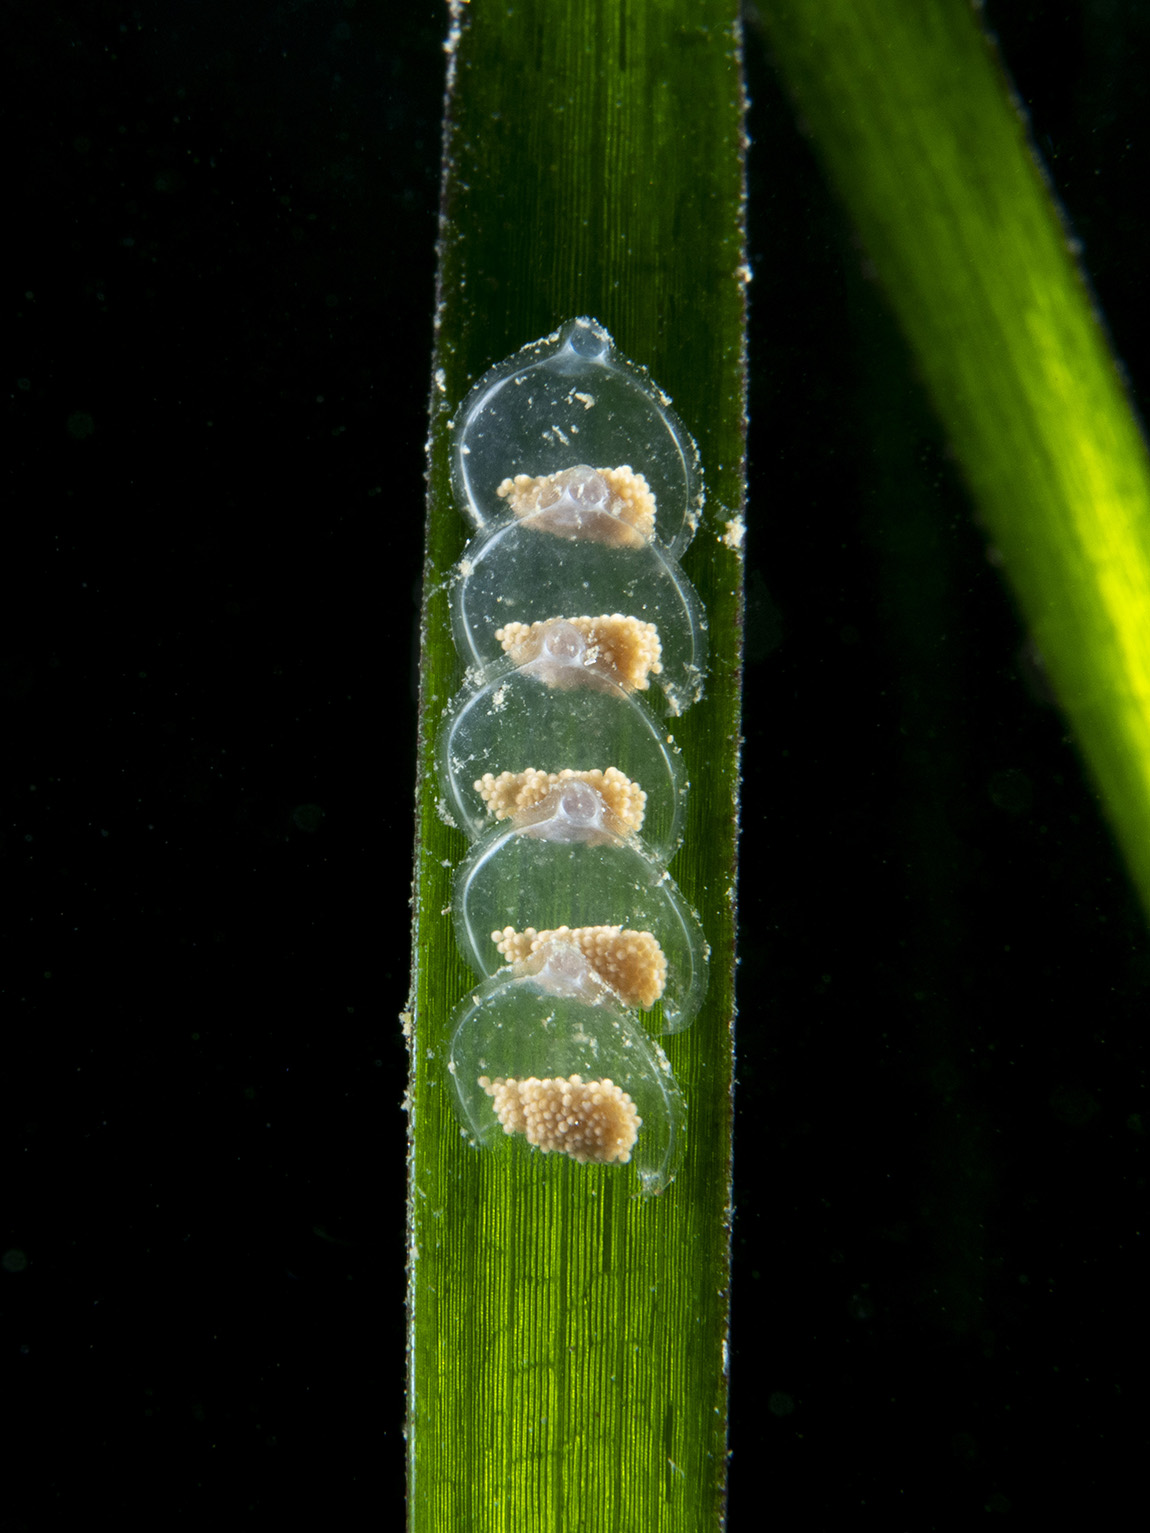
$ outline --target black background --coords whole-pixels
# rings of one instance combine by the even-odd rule
[[[9,1431],[0,1526],[31,1527],[96,1507],[127,1526],[397,1514],[403,1470],[404,1057],[396,1017],[407,992],[414,662],[445,21],[438,5],[94,3],[5,12],[8,406],[3,578],[3,1233],[0,1306]],[[868,1511],[908,1529],[1115,1505],[1139,1446],[1146,1035],[1150,941],[1076,755],[877,289],[776,84],[755,12],[748,13],[752,287],[750,536],[732,1408],[732,1527],[775,1516],[819,1526]],[[987,9],[1139,401],[1150,395],[1145,74],[1150,16],[1138,0],[1039,5],[1003,0]]]

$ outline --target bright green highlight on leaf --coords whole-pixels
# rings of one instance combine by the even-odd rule
[[[734,536],[723,537],[743,511],[745,257],[742,224],[742,99],[736,0],[524,0],[511,6],[478,0],[461,11],[448,112],[421,653],[420,764],[411,1030],[409,1201],[409,1526],[417,1533],[630,1533],[702,1533],[720,1527],[725,1488],[735,857],[742,570]],[[709,619],[709,671],[704,699],[668,722],[691,781],[681,845],[668,871],[700,918],[711,952],[706,1000],[687,1032],[660,1038],[686,1102],[686,1156],[667,1190],[643,1199],[635,1165],[584,1165],[530,1148],[521,1134],[481,1151],[469,1147],[452,1112],[448,1065],[452,1011],[480,980],[463,962],[451,929],[452,878],[469,851],[466,836],[446,820],[434,749],[444,711],[464,679],[451,631],[448,584],[470,531],[451,495],[448,423],[475,380],[494,363],[581,314],[603,323],[625,355],[648,369],[699,444],[708,499],[697,534],[681,561]]]
[[[1150,912],[1150,470],[1146,449],[1058,217],[997,64],[965,0],[774,0],[760,11],[786,84],[856,225],[915,354],[1061,703],[1071,720],[1144,903]]]

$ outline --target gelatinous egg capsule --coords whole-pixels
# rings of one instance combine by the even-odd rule
[[[485,684],[460,692],[448,709],[438,744],[439,775],[449,817],[473,840],[490,828],[494,819],[507,818],[521,793],[525,804],[538,796],[539,779],[567,772],[608,776],[625,784],[609,802],[631,831],[640,829],[649,848],[664,862],[679,844],[687,787],[681,754],[639,696],[609,678],[600,677],[589,687],[581,658],[587,645],[574,630],[550,636],[555,641],[522,670],[508,663]],[[555,686],[555,677],[576,676],[576,686]]]
[[[653,1014],[653,1027],[676,1033],[691,1024],[706,992],[708,947],[698,919],[667,872],[637,837],[620,838],[609,831],[606,808],[596,790],[583,783],[572,783],[550,796],[542,813],[526,822],[498,825],[476,843],[456,875],[453,903],[455,932],[463,957],[478,974],[492,975],[505,959],[498,943],[505,931],[553,931],[559,928],[617,928],[650,934],[665,962],[665,984]]]
[[[694,535],[703,499],[698,449],[666,398],[646,373],[618,352],[608,332],[592,318],[578,318],[491,368],[468,394],[453,423],[452,471],[458,500],[478,528],[507,515],[506,494],[499,491],[515,475],[537,480],[562,471],[591,466],[600,474],[624,466],[642,477],[654,501],[655,535],[676,558]]]
[[[706,667],[707,625],[696,591],[677,563],[658,544],[645,542],[636,547],[602,542],[578,542],[542,537],[527,523],[512,521],[491,525],[468,545],[452,590],[452,614],[457,649],[482,669],[500,661],[508,648],[503,636],[509,627],[529,627],[549,621],[574,621],[573,614],[599,614],[656,630],[659,646],[658,665],[650,670],[674,715],[682,712],[701,697]],[[585,623],[595,620],[591,615],[577,619]]]
[[[663,1051],[595,975],[578,948],[556,940],[525,962],[481,985],[461,1003],[453,1018],[449,1065],[458,1116],[465,1130],[478,1145],[491,1148],[520,1137],[537,1152],[561,1155],[586,1168],[634,1166],[643,1194],[659,1193],[675,1175],[684,1150],[685,1111],[682,1096]]]

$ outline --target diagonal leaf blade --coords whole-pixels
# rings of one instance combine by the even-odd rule
[[[1058,698],[1073,727],[1146,910],[1150,909],[1150,460],[1100,323],[993,53],[965,0],[919,5],[903,0],[781,0],[762,12],[778,68],[866,245],[968,480]]]

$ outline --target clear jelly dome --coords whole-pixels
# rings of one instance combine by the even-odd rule
[[[578,318],[491,368],[468,394],[454,422],[452,470],[458,501],[479,528],[504,517],[508,510],[497,489],[511,475],[543,476],[580,464],[600,468],[628,465],[644,477],[656,499],[655,537],[677,558],[693,536],[703,499],[699,458],[695,443],[650,377],[618,352],[608,332],[592,318]]]
[[[499,635],[512,622],[530,624],[551,619],[620,614],[654,626],[658,633],[660,667],[650,681],[664,693],[670,714],[679,714],[702,696],[706,659],[706,623],[696,591],[677,563],[657,544],[642,540],[621,544],[556,536],[515,518],[490,525],[467,546],[451,596],[456,646],[463,657],[486,669],[506,658]]]
[[[638,696],[609,680],[566,688],[548,680],[548,667],[522,669],[507,665],[484,685],[463,690],[449,707],[439,739],[439,777],[453,821],[474,840],[494,823],[480,785],[483,779],[507,773],[615,770],[635,784],[646,797],[639,830],[654,854],[665,861],[679,845],[687,785],[680,750]]]
[[[499,942],[505,932],[574,930],[599,934],[613,929],[654,939],[664,967],[660,998],[651,1005],[652,1029],[678,1033],[694,1020],[706,992],[708,947],[698,919],[669,875],[638,838],[618,835],[618,821],[595,788],[574,781],[550,793],[533,811],[516,822],[503,822],[478,841],[456,874],[453,911],[457,941],[467,962],[478,974],[491,975],[506,961]]]
[[[539,1152],[564,1154],[599,1173],[633,1165],[645,1195],[660,1192],[674,1176],[684,1150],[685,1111],[682,1096],[662,1049],[594,976],[579,951],[557,942],[535,961],[481,984],[455,1011],[449,1063],[457,1113],[466,1132],[481,1146],[492,1148],[517,1137]]]

